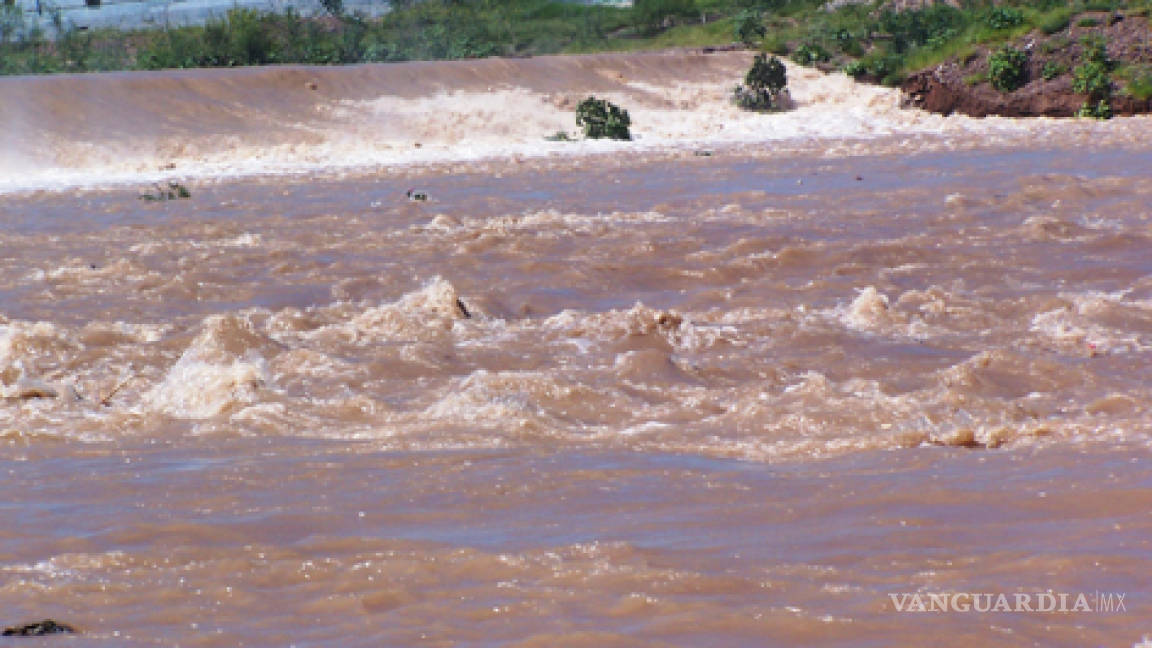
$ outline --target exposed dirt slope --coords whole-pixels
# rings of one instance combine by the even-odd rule
[[[953,60],[911,75],[902,86],[905,105],[943,114],[959,113],[978,117],[997,115],[1017,117],[1028,116],[1074,116],[1085,102],[1086,96],[1074,92],[1072,71],[1083,62],[1085,48],[1080,40],[1087,36],[1101,36],[1106,40],[1108,55],[1119,67],[1132,64],[1147,65],[1152,62],[1152,26],[1147,16],[1094,12],[1074,17],[1069,28],[1052,35],[1034,32],[1011,45],[1028,52],[1028,83],[1015,91],[1006,93],[996,90],[986,81],[990,49],[982,49],[962,60]],[[1152,100],[1135,98],[1124,93],[1125,81],[1114,74],[1111,104],[1113,113],[1120,115],[1152,112]],[[1043,78],[1046,64],[1059,69],[1060,73],[1049,79]],[[1095,25],[1080,25],[1085,20],[1099,23]]]

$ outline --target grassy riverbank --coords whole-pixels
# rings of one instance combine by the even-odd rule
[[[344,12],[338,0],[322,0],[325,11],[320,17],[305,17],[295,13],[273,14],[237,9],[206,25],[130,31],[104,30],[80,31],[58,23],[55,35],[23,24],[15,8],[4,6],[0,26],[0,74],[12,74],[259,65],[283,63],[332,64],[629,50],[738,43],[784,55],[802,64],[843,70],[861,79],[897,86],[912,73],[947,61],[990,60],[969,81],[977,84],[1004,70],[993,70],[990,53],[1030,35],[1057,41],[1073,30],[1105,28],[1120,18],[1141,21],[1146,32],[1152,0],[1008,0],[995,4],[988,0],[963,0],[956,6],[939,2],[897,12],[890,2],[829,3],[824,0],[637,0],[632,7],[598,6],[540,0],[400,0],[391,13],[372,19]],[[1147,60],[1114,60],[1115,82],[1142,94],[1152,80]],[[1072,75],[1072,67],[1054,61],[1043,75]]]

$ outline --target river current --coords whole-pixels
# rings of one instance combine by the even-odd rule
[[[893,92],[790,67],[794,112],[741,114],[726,101],[749,53],[670,53],[329,68],[279,68],[0,79],[0,460],[0,624],[53,618],[76,626],[80,645],[285,646],[1135,646],[1152,630],[1152,379],[1152,121],[947,119],[900,109]],[[631,108],[635,142],[546,141],[558,129],[574,133],[573,106],[591,92]],[[138,196],[170,181],[188,186],[191,198],[152,202]],[[1012,609],[937,609],[1004,594]],[[1050,612],[1032,608],[1063,593],[1070,603]]]

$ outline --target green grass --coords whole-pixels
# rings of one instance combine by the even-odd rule
[[[1065,64],[1055,61],[1046,61],[1043,66],[1041,75],[1044,80],[1052,80],[1067,73],[1068,69]]]
[[[640,38],[609,38],[598,40],[574,41],[557,51],[561,53],[588,53],[610,51],[619,52],[680,47],[701,47],[731,42],[734,26],[731,20],[724,19],[705,24],[694,24],[676,25],[652,36]]]
[[[345,15],[325,20],[308,19],[292,13],[271,14],[239,9],[208,25],[149,31],[71,31],[60,25],[60,38],[54,40],[20,22],[20,12],[0,6],[0,74],[298,63],[329,64],[634,50],[732,44],[738,23],[758,15],[766,34],[750,41],[760,49],[800,60],[850,69],[853,75],[895,85],[911,73],[949,60],[969,60],[985,47],[995,51],[1036,31],[1062,38],[1061,32],[1085,19],[1084,10],[1101,9],[1148,15],[1152,0],[1007,0],[994,4],[986,0],[965,0],[959,9],[944,4],[898,13],[882,10],[879,2],[849,5],[826,12],[824,0],[637,0],[633,9],[544,0],[397,0],[394,11],[374,19]]]
[[[1114,76],[1123,83],[1121,92],[1138,100],[1145,101],[1152,99],[1152,65],[1146,64],[1121,66],[1114,72]]]
[[[1047,35],[1051,35],[1065,30],[1068,26],[1074,13],[1072,9],[1067,7],[1063,7],[1040,13],[1033,18],[1034,22],[1041,31]]]
[[[46,33],[23,24],[21,12],[0,7],[0,74],[46,73],[114,69],[151,69],[193,67],[222,67],[276,63],[336,64],[378,61],[450,59],[612,49],[611,43],[620,43],[619,49],[633,48],[646,41],[656,46],[723,41],[713,25],[704,30],[675,28],[644,38],[639,35],[630,10],[541,0],[488,0],[481,2],[417,2],[374,20],[351,15],[329,20],[307,19],[291,12],[274,14],[235,8],[223,18],[204,25],[154,30],[116,31],[73,31],[60,24],[59,38],[52,40]],[[720,31],[732,32],[730,23]],[[678,16],[676,22],[691,22]]]

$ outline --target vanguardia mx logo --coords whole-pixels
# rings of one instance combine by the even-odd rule
[[[1008,593],[970,592],[930,593],[892,593],[888,595],[896,612],[942,613],[947,612],[1029,612],[1052,613],[1127,613],[1126,592],[1048,592],[1033,593],[1025,592]]]

